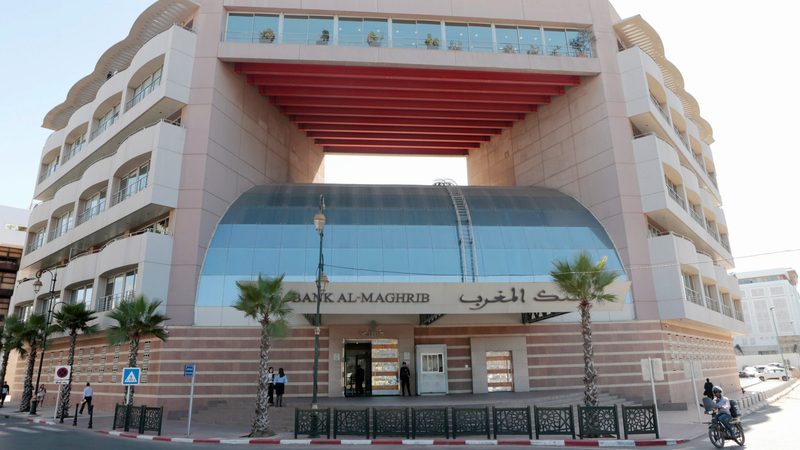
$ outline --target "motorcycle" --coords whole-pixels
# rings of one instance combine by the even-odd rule
[[[704,397],[702,406],[706,409],[705,413],[711,415],[713,419],[709,423],[708,435],[711,442],[716,448],[721,448],[725,446],[725,441],[729,439],[735,441],[739,446],[743,446],[745,442],[745,434],[739,417],[730,419],[729,423],[733,432],[733,436],[729,435],[724,426],[717,416],[717,410],[713,400]]]

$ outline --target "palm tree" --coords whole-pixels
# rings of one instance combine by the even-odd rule
[[[164,323],[170,319],[157,311],[162,302],[156,300],[151,301],[141,295],[133,299],[123,301],[107,316],[118,323],[109,328],[109,342],[113,345],[129,342],[128,367],[136,367],[136,360],[141,338],[151,335],[162,341],[166,341],[168,332],[164,329]],[[131,387],[128,404],[133,404],[133,387]]]
[[[86,309],[85,303],[78,303],[74,304],[64,304],[60,310],[54,314],[55,323],[52,330],[67,333],[70,337],[70,345],[68,355],[67,364],[72,368],[74,361],[75,348],[77,339],[78,331],[88,335],[97,332],[97,326],[88,324],[95,319],[94,312]],[[72,371],[70,370],[69,376],[67,384],[62,385],[60,411],[59,416],[63,419],[69,410],[72,378]]]
[[[2,348],[2,364],[0,367],[0,386],[2,386],[5,376],[7,372],[7,368],[10,357],[12,351],[17,351],[21,357],[25,356],[26,351],[23,344],[18,338],[21,328],[24,327],[24,322],[20,320],[17,316],[11,316],[6,320],[5,325],[0,332],[0,348]]]
[[[269,427],[268,400],[268,377],[269,357],[272,337],[285,336],[287,329],[286,316],[292,311],[289,303],[300,297],[297,292],[291,290],[284,295],[282,283],[284,275],[274,278],[262,278],[260,274],[255,282],[245,281],[236,283],[239,290],[239,297],[232,307],[241,311],[247,316],[259,322],[262,328],[261,332],[259,372],[256,400],[256,414],[250,436],[254,437],[275,435]]]
[[[584,402],[586,406],[597,406],[597,393],[596,380],[598,375],[594,365],[594,354],[593,349],[590,311],[592,306],[592,302],[615,301],[616,295],[604,292],[606,288],[615,281],[619,274],[605,269],[608,258],[604,257],[597,263],[593,265],[590,254],[584,251],[577,255],[572,263],[558,260],[554,262],[554,270],[551,271],[551,275],[561,291],[570,298],[579,301],[578,308],[581,315],[581,331],[583,339],[584,363],[585,368],[584,383]]]
[[[30,405],[33,395],[33,374],[38,348],[42,343],[43,332],[46,325],[46,320],[44,315],[38,314],[32,314],[17,330],[16,338],[20,341],[21,344],[27,346],[27,364],[24,381],[23,395],[22,395],[19,407],[19,412],[26,412],[30,410]]]

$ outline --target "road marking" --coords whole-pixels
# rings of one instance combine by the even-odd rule
[[[36,431],[24,428],[16,427],[8,427],[5,429],[10,430],[19,431],[25,433],[38,433],[38,431]]]

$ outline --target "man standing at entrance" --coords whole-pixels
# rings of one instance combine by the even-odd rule
[[[410,379],[411,375],[410,370],[405,362],[403,362],[400,371],[401,391],[401,395],[403,396],[407,395],[404,393],[408,392],[408,395],[411,396],[410,385]]]
[[[356,391],[357,395],[363,395],[364,393],[365,370],[359,365],[356,365],[355,376]]]

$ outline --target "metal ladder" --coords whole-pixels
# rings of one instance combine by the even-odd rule
[[[452,201],[456,215],[462,270],[462,282],[476,282],[478,277],[477,262],[477,256],[470,212],[467,203],[459,186],[453,180],[436,180],[435,185],[445,187]]]

